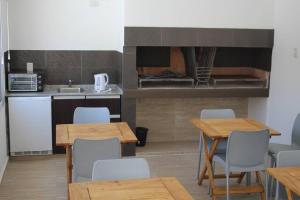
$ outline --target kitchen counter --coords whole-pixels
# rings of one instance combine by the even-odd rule
[[[52,96],[103,96],[118,95],[122,95],[123,93],[122,89],[117,85],[115,84],[110,84],[109,86],[108,84],[109,91],[97,92],[94,89],[94,85],[74,85],[71,87],[79,87],[84,89],[83,92],[79,93],[66,93],[58,92],[58,89],[68,87],[67,85],[45,85],[44,87],[44,91],[42,92],[6,92],[6,97],[33,97]]]

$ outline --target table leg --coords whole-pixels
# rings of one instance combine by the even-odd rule
[[[214,183],[214,175],[212,169],[212,165],[211,163],[219,142],[219,140],[214,140],[213,144],[212,145],[210,151],[209,149],[206,136],[203,133],[202,135],[202,139],[204,147],[205,159],[205,164],[204,168],[201,173],[200,180],[199,178],[199,182],[201,185],[205,176],[206,172],[208,172],[209,181],[210,187],[212,191],[213,200],[215,198],[214,195],[215,184]]]
[[[72,150],[71,146],[68,145],[66,148],[66,159],[67,175],[67,181],[68,185],[70,183],[72,183]]]
[[[261,176],[259,172],[257,170],[255,173],[256,175],[256,179],[258,180],[256,180],[259,185],[262,185],[260,186],[264,189],[263,190],[260,194],[260,199],[262,200],[266,200],[266,195],[265,190]]]
[[[205,165],[200,175],[198,183],[200,185],[202,185],[204,179],[207,171],[208,169],[208,175],[210,176],[210,172],[213,179],[212,167],[212,163],[211,165],[212,159],[213,157],[217,148],[217,146],[220,140],[218,139],[214,140],[214,141],[212,145],[210,151],[209,149],[206,136],[204,135],[206,134],[202,134],[202,139],[204,147],[205,157]],[[211,176],[210,178],[209,176],[210,182],[211,180]]]
[[[69,195],[69,184],[72,183],[72,148],[69,144],[67,147],[66,145],[66,163],[67,179],[67,191],[68,199],[70,198]]]
[[[287,194],[288,200],[293,200],[293,196],[291,190],[286,187],[285,190],[286,188],[286,192]]]

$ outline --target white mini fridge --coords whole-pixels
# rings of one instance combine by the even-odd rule
[[[11,156],[34,155],[52,154],[52,126],[51,97],[8,97],[9,121],[9,130],[10,152]]]

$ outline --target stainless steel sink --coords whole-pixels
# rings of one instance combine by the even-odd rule
[[[67,87],[63,88],[59,88],[58,91],[60,93],[81,93],[85,90],[83,88],[77,87]]]

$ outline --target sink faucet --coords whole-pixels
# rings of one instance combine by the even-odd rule
[[[69,80],[68,83],[68,87],[71,88],[72,86],[72,80]]]

